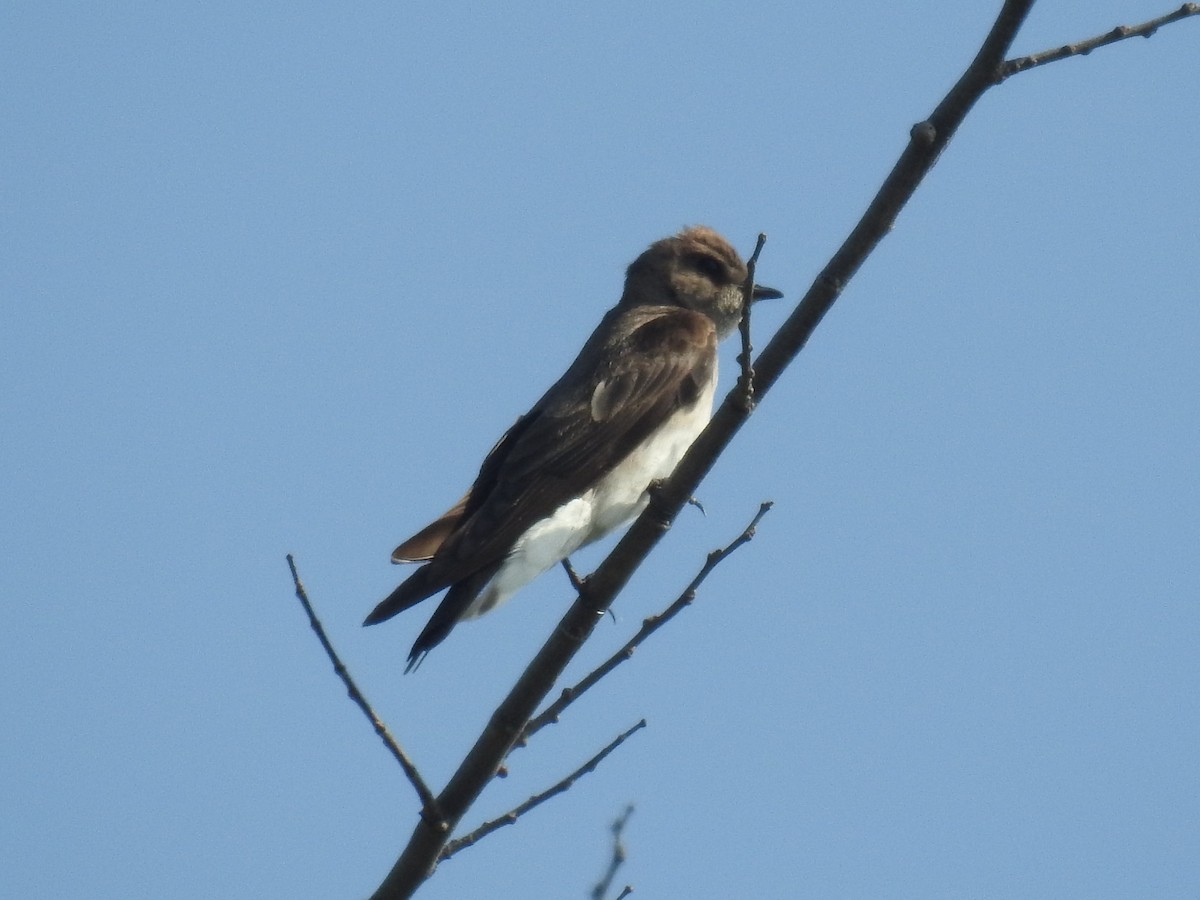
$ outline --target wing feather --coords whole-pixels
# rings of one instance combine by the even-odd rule
[[[523,532],[613,469],[627,454],[676,411],[692,404],[710,381],[716,361],[716,332],[711,320],[701,314],[678,307],[638,307],[609,313],[618,320],[602,323],[569,370],[510,431],[486,459],[466,501],[458,528],[448,535],[429,565],[437,569],[434,582],[450,584],[502,559]]]

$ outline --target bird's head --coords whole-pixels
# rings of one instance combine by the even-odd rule
[[[713,229],[705,226],[692,226],[673,236],[655,242],[629,266],[620,307],[651,305],[680,306],[706,315],[715,323],[719,337],[723,338],[735,329],[741,317],[743,284],[747,276],[745,263],[730,243]],[[782,297],[781,291],[756,285],[752,300]]]

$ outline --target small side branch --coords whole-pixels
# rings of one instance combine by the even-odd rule
[[[579,576],[568,557],[563,559],[561,563],[572,587],[578,594],[582,594],[586,587],[586,578]]]
[[[618,871],[627,859],[627,855],[622,838],[625,827],[634,810],[633,804],[627,806],[620,816],[614,821],[611,829],[613,836],[613,852],[607,869],[604,875],[592,891],[592,900],[604,900],[613,881]],[[632,887],[626,886],[625,892],[620,895],[625,896],[632,892]]]
[[[334,649],[316,615],[299,576],[293,556],[289,553],[286,558],[294,581],[296,595],[308,616],[311,628],[316,634],[337,675],[343,682],[350,697],[369,720],[374,730],[400,765],[419,797],[422,807],[422,816],[433,825],[440,823],[445,827],[435,796],[420,776],[414,764],[392,735],[361,692]]]
[[[548,724],[555,723],[566,708],[610,672],[633,655],[639,645],[673,618],[694,600],[698,589],[711,572],[725,559],[755,536],[757,526],[773,505],[773,501],[765,501],[760,506],[756,514],[746,528],[726,547],[710,552],[703,566],[681,594],[662,612],[645,620],[637,633],[607,660],[576,684],[563,690],[558,699],[530,721],[525,729],[518,746]]]
[[[766,241],[766,234],[759,232],[755,248],[747,262],[747,276],[743,286],[742,314],[739,323],[739,330],[741,342],[741,351],[737,359],[742,370],[738,382],[737,389],[747,411],[753,408],[755,402],[753,380],[751,332],[750,321],[757,262]]]
[[[448,859],[460,850],[470,846],[502,827],[513,824],[523,815],[547,800],[566,791],[581,777],[594,771],[603,760],[633,734],[647,725],[646,720],[643,719],[620,735],[584,764],[550,788],[531,797],[523,803],[498,818],[485,823],[464,837],[449,841],[439,854],[439,860]]]
[[[997,84],[1015,74],[1070,57],[1087,55],[1094,49],[1134,37],[1150,38],[1160,27],[1191,16],[1200,15],[1200,3],[1188,2],[1173,12],[1135,26],[1118,26],[1103,35],[1027,56],[1004,61],[998,73]]]

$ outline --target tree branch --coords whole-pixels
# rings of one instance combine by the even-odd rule
[[[772,501],[764,501],[747,527],[727,546],[709,553],[704,565],[675,601],[662,612],[645,620],[636,634],[607,660],[573,686],[564,689],[557,700],[528,722],[518,745],[522,745],[534,734],[548,724],[556,723],[564,710],[621,663],[632,657],[638,646],[694,601],[697,589],[714,569],[726,558],[754,537],[758,524],[773,505]]]
[[[998,80],[1002,81],[1013,75],[1053,62],[1075,56],[1087,55],[1094,49],[1134,37],[1150,38],[1160,27],[1191,16],[1200,15],[1200,3],[1190,2],[1184,4],[1176,11],[1135,26],[1118,26],[1105,34],[1093,38],[1023,57],[1008,60],[1001,66]]]
[[[755,248],[746,263],[747,273],[742,292],[743,296],[742,311],[739,326],[741,345],[741,352],[737,358],[741,371],[738,382],[738,386],[743,402],[748,409],[753,407],[755,400],[753,393],[753,376],[750,320],[757,261],[766,242],[766,234],[759,233]]]
[[[311,628],[316,634],[338,677],[343,681],[349,695],[370,722],[374,730],[400,765],[419,797],[422,807],[422,820],[427,821],[431,828],[446,828],[435,797],[420,775],[414,764],[373,709],[355,683],[333,647],[316,615],[302,583],[292,554],[288,554],[286,558],[292,575],[296,594],[308,617]]]
[[[643,719],[617,737],[598,753],[569,775],[547,790],[535,795],[499,818],[486,822],[464,837],[449,841],[440,853],[439,860],[447,859],[462,849],[472,845],[493,832],[505,826],[513,824],[523,815],[547,800],[566,791],[581,777],[594,771],[603,760],[633,734],[647,725],[646,720]]]
[[[446,821],[452,828],[492,778],[531,717],[620,590],[670,526],[673,519],[751,413],[736,387],[727,397],[671,475],[602,564],[583,584],[583,590],[506,698],[499,704],[477,741],[437,799]],[[784,370],[798,354],[854,274],[886,234],[976,102],[990,88],[1001,81],[1004,57],[1031,7],[1033,0],[1006,0],[974,60],[928,118],[912,127],[908,144],[861,219],[754,363],[753,396],[760,402]],[[422,817],[396,863],[374,895],[377,900],[409,897],[432,871],[447,837]]]
[[[490,781],[536,709],[629,578],[669,528],[672,520],[749,416],[736,386],[660,490],[653,493],[650,503],[587,582],[563,619],[497,709],[437,801],[448,824],[453,827]],[[974,61],[929,118],[913,128],[908,145],[862,218],[755,363],[754,394],[760,401],[805,343],[855,272],[887,232],[972,106],[996,80],[997,70],[1034,0],[1007,0]],[[447,837],[422,818],[395,864],[374,895],[374,900],[409,897],[434,868]]]
[[[631,803],[612,824],[611,829],[613,836],[613,849],[609,864],[605,873],[592,891],[592,900],[604,900],[615,876],[626,860],[627,854],[622,840],[624,829],[635,808]],[[632,888],[626,888],[631,892]]]

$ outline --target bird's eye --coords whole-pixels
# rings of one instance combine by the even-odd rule
[[[728,277],[724,264],[714,257],[708,255],[698,254],[693,258],[693,264],[698,271],[711,279],[715,282],[722,282],[726,281]]]

